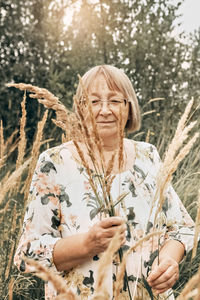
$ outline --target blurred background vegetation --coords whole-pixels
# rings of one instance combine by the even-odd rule
[[[161,156],[172,137],[179,119],[188,101],[193,97],[195,101],[194,110],[200,106],[200,29],[186,36],[184,32],[180,33],[176,30],[180,24],[179,8],[185,1],[167,0],[84,0],[80,1],[66,0],[2,0],[0,6],[0,118],[3,122],[5,140],[18,128],[21,114],[20,103],[24,94],[13,88],[8,89],[5,84],[9,82],[18,82],[30,83],[49,90],[57,96],[68,108],[72,107],[73,96],[78,81],[77,74],[82,75],[93,66],[100,64],[110,64],[123,69],[132,82],[139,100],[142,113],[154,110],[151,114],[144,114],[141,131],[130,137],[140,140],[145,140],[148,134],[148,140],[157,146]],[[200,147],[199,143],[193,147],[192,151],[181,165],[174,177],[174,186],[194,219],[196,214],[196,203],[200,177],[199,168],[199,159]],[[7,289],[9,280],[13,276],[18,277],[18,285],[15,291],[14,299],[42,299],[41,282],[28,276],[26,281],[23,276],[18,274],[14,266],[8,271],[5,263],[9,258],[10,245],[15,242],[20,227],[16,227],[15,231],[11,231],[8,239],[1,239],[1,248],[0,253],[3,285],[2,286],[2,299],[7,299]],[[28,98],[26,105],[27,113],[27,119],[26,132],[28,140],[27,157],[30,152],[37,124],[41,117],[44,109],[36,100]],[[49,112],[48,124],[45,128],[44,139],[53,138],[50,147],[61,142],[61,132],[50,120],[55,113]],[[10,230],[8,224],[12,223],[13,206],[11,205],[1,222],[0,232],[4,234]],[[10,157],[6,167],[12,169],[17,155],[14,151]],[[17,212],[23,205],[23,200],[19,197],[12,202],[17,203]],[[165,99],[161,101],[156,101],[148,103],[150,99],[158,97]],[[196,119],[199,115],[198,108],[190,118]],[[17,130],[12,143],[17,143],[19,135]],[[68,23],[70,15],[73,11],[72,21]],[[20,223],[20,213],[16,219]]]

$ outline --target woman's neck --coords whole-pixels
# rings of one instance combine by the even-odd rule
[[[108,139],[103,139],[102,142],[103,151],[106,152],[112,152],[118,149],[119,145],[119,143],[118,138],[112,138]]]

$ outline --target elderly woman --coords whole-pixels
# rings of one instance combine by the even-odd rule
[[[73,141],[68,142],[48,150],[41,154],[33,177],[30,193],[30,203],[25,217],[23,233],[15,257],[15,262],[21,271],[30,271],[23,259],[24,255],[37,260],[49,268],[62,274],[66,281],[67,286],[82,299],[91,299],[94,292],[100,255],[105,251],[116,232],[120,229],[120,240],[122,248],[127,249],[153,228],[153,219],[149,219],[150,211],[156,188],[156,180],[160,165],[160,159],[155,147],[147,143],[124,139],[123,144],[124,160],[119,174],[117,157],[116,155],[112,173],[116,175],[111,186],[111,193],[113,200],[119,196],[119,190],[126,195],[123,202],[119,202],[117,209],[119,215],[101,219],[101,214],[91,215],[92,208],[89,204],[89,199],[95,199],[92,189],[84,170],[78,162],[80,158]],[[171,186],[167,189],[165,204],[161,213],[162,217],[161,228],[166,232],[159,248],[159,260],[155,259],[158,252],[158,246],[149,241],[140,248],[130,254],[127,260],[126,268],[129,290],[131,294],[135,293],[134,286],[136,279],[144,277],[155,293],[174,298],[170,289],[179,277],[179,263],[182,259],[186,250],[191,249],[192,239],[186,234],[194,224]],[[92,67],[82,78],[83,84],[87,92],[100,138],[101,138],[105,165],[109,163],[119,145],[119,121],[122,129],[131,132],[138,130],[140,126],[140,116],[137,99],[130,81],[123,71],[108,65]],[[113,295],[113,283],[116,279],[117,265],[113,262],[106,274],[107,289],[111,300]],[[52,299],[56,296],[56,292],[50,283],[45,283],[46,299]],[[80,147],[90,168],[94,172],[90,156],[84,143],[80,141]],[[76,96],[80,105],[83,98],[82,84],[78,85]],[[91,126],[88,112],[86,108],[84,112],[85,122],[89,127]],[[121,292],[123,299],[129,299],[126,284]],[[96,157],[97,163],[101,159]],[[127,226],[123,223],[125,218]]]

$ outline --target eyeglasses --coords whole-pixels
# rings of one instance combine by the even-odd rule
[[[115,98],[115,99],[106,100],[98,99],[89,99],[92,105],[92,108],[95,110],[100,110],[102,108],[103,102],[107,103],[108,107],[112,110],[112,109],[116,109],[120,107],[121,106],[126,106],[128,101],[125,99],[119,99]]]

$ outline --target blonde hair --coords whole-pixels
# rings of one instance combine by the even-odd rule
[[[103,74],[107,83],[109,88],[112,90],[121,92],[129,103],[129,114],[127,122],[125,127],[129,133],[136,131],[140,128],[140,123],[141,119],[139,107],[137,98],[135,92],[131,83],[128,77],[122,70],[110,65],[100,65],[94,67],[85,73],[82,78],[82,82],[87,92],[91,85],[94,80],[99,74]],[[77,100],[80,101],[83,94],[81,84],[79,83],[76,93]]]

